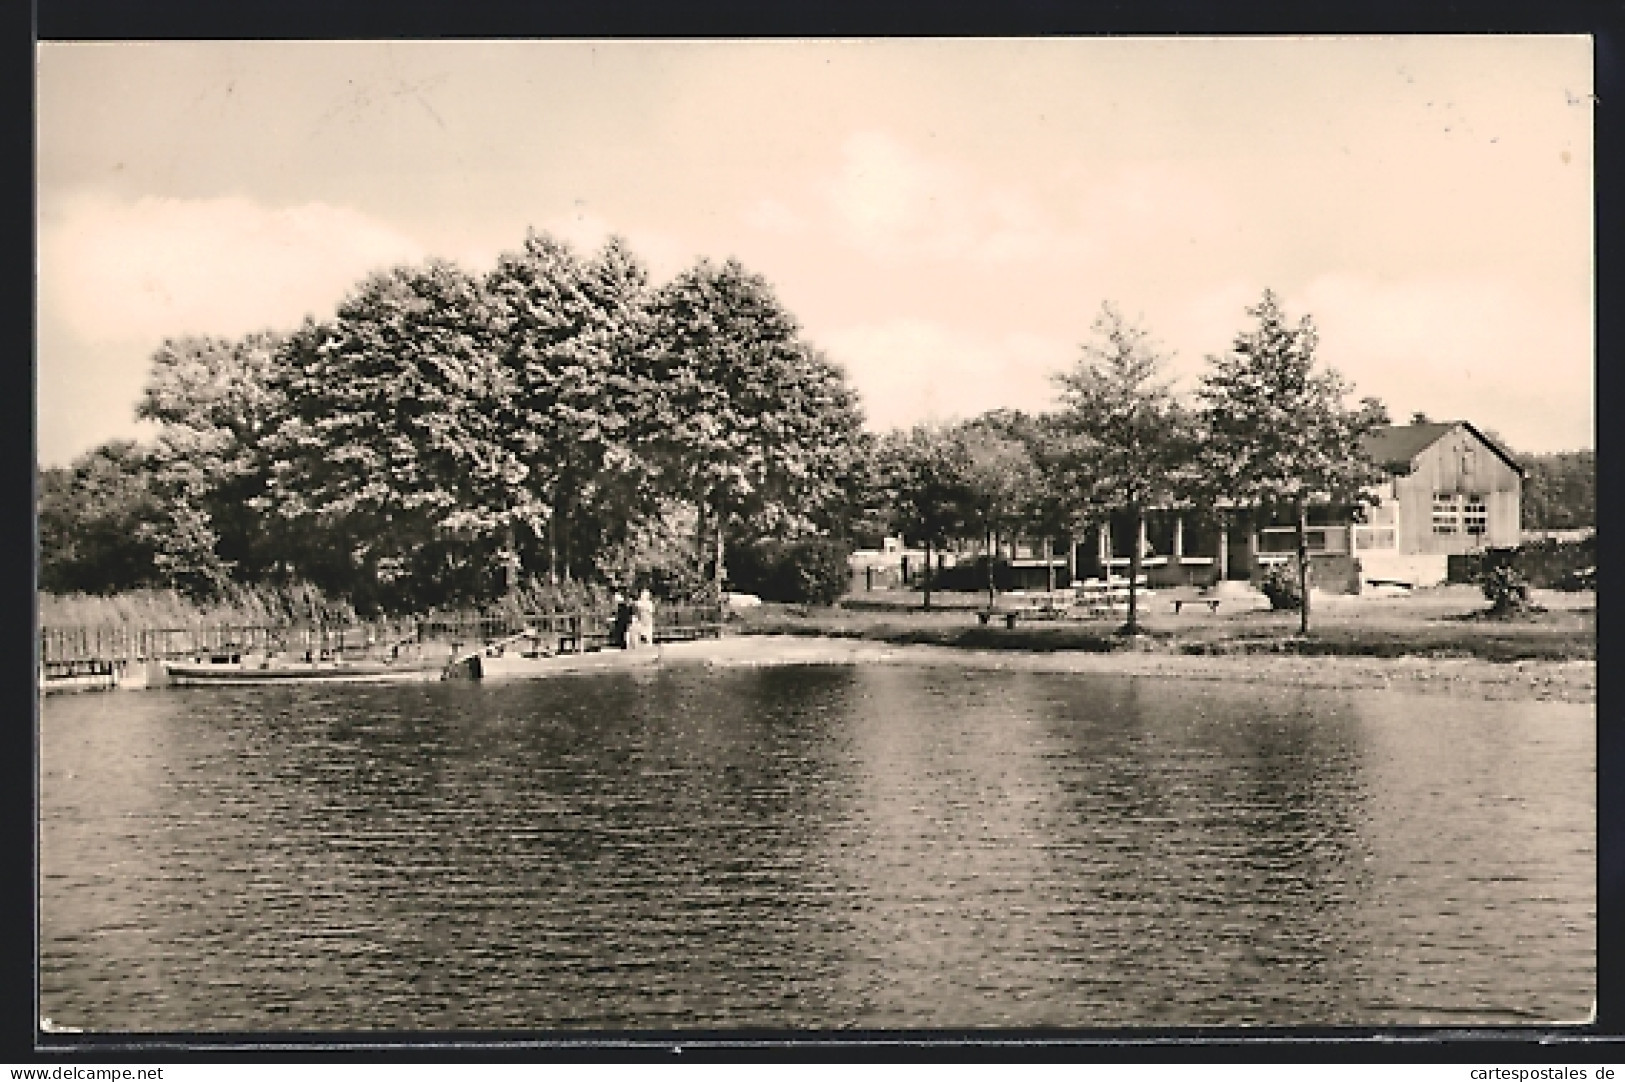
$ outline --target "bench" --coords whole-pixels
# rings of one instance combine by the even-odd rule
[[[1174,612],[1178,616],[1184,604],[1206,604],[1211,612],[1217,612],[1221,598],[1184,598],[1182,599],[1174,599],[1172,603]]]

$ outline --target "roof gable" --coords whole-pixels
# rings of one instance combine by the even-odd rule
[[[1521,476],[1526,472],[1509,452],[1487,437],[1468,421],[1453,421],[1384,426],[1374,429],[1365,436],[1362,445],[1372,461],[1391,470],[1407,470],[1418,454],[1458,427],[1463,427]]]

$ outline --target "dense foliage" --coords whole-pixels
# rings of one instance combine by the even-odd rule
[[[1305,527],[1310,506],[1361,504],[1379,473],[1362,455],[1361,437],[1388,414],[1317,363],[1313,322],[1291,322],[1267,290],[1227,352],[1210,358],[1193,397],[1176,394],[1151,336],[1105,304],[1074,368],[1058,377],[1060,408],[1045,414],[996,409],[971,420],[867,436],[846,374],[809,342],[767,282],[738,263],[701,260],[659,286],[619,239],[588,255],[534,231],[483,275],[440,261],[381,270],[357,285],[329,319],[233,339],[176,337],[156,350],[138,415],[159,427],[150,445],[113,441],[39,477],[40,587],[59,593],[105,594],[152,588],[215,604],[231,597],[304,598],[366,614],[468,606],[559,606],[646,587],[665,599],[718,598],[725,586],[784,601],[831,602],[847,587],[850,549],[896,534],[925,549],[925,605],[944,549],[966,540],[982,544],[983,559],[962,561],[951,578],[994,591],[1001,585],[1001,541],[1075,535],[1163,507],[1260,514],[1299,525],[1295,581],[1266,587],[1298,598],[1309,629]],[[1526,457],[1525,522],[1558,528],[1594,522],[1594,455]],[[1130,552],[1130,631],[1142,552]]]
[[[847,560],[850,550],[843,541],[827,537],[806,537],[788,541],[765,538],[742,547],[730,555],[729,581],[743,592],[755,594],[768,601],[823,605],[832,604],[846,592],[850,578]]]
[[[160,427],[152,447],[112,443],[40,478],[41,583],[46,589],[107,592],[157,585],[209,600],[246,585],[307,583],[368,613],[488,603],[576,580],[603,589],[648,587],[667,597],[715,596],[727,573],[721,557],[729,543],[839,535],[866,499],[861,415],[843,372],[809,344],[766,282],[732,260],[719,266],[704,260],[657,289],[636,257],[617,239],[585,258],[554,238],[533,233],[484,276],[441,261],[384,270],[361,282],[329,319],[234,340],[177,337],[156,351],[139,414]]]
[[[129,441],[113,441],[82,456],[70,467],[41,471],[38,497],[39,587],[54,593],[106,593],[131,590],[158,583],[156,538],[165,519],[164,507],[155,491],[151,455]]]
[[[1450,581],[1465,583],[1478,583],[1489,569],[1502,566],[1513,567],[1532,587],[1565,590],[1594,589],[1596,584],[1597,552],[1597,536],[1591,534],[1579,540],[1544,539],[1509,548],[1494,548],[1450,558]]]
[[[1596,463],[1594,451],[1585,450],[1542,455],[1519,455],[1519,461],[1525,470],[1522,488],[1521,513],[1523,527],[1527,529],[1577,529],[1596,526]]]

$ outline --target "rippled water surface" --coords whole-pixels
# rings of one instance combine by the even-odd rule
[[[90,1030],[867,1028],[1557,1021],[1584,1018],[1595,989],[1594,707],[1084,675],[833,666],[738,670],[669,667],[658,672],[513,683],[171,690],[54,697],[42,706],[41,1012]]]

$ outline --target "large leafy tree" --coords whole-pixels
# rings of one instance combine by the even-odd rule
[[[39,587],[49,592],[109,593],[156,585],[160,581],[153,538],[160,535],[169,518],[154,488],[151,452],[128,440],[114,440],[80,456],[68,467],[40,471],[38,482]]]
[[[1308,316],[1293,324],[1287,317],[1274,293],[1266,289],[1260,302],[1246,310],[1254,325],[1237,334],[1227,355],[1211,357],[1198,389],[1203,433],[1199,473],[1215,496],[1245,507],[1289,509],[1296,526],[1297,564],[1301,596],[1300,632],[1309,633],[1311,604],[1307,542],[1307,508],[1315,502],[1360,503],[1383,475],[1362,450],[1363,436],[1385,416],[1378,402],[1368,399],[1353,409],[1346,404],[1353,388],[1335,371],[1316,365],[1317,332]]]
[[[510,412],[505,419],[547,522],[527,524],[545,540],[549,577],[571,579],[579,567],[591,567],[601,545],[625,540],[629,526],[656,511],[650,465],[632,445],[650,407],[651,386],[637,361],[644,349],[648,274],[620,239],[611,239],[595,256],[585,260],[553,237],[532,232],[519,252],[505,254],[486,281],[495,326],[498,353],[514,384]]]
[[[1126,320],[1116,307],[1106,302],[1092,327],[1092,334],[1074,368],[1058,376],[1064,408],[1058,422],[1070,439],[1069,495],[1080,514],[1106,521],[1112,513],[1126,513],[1139,537],[1148,509],[1176,503],[1188,473],[1193,447],[1186,418],[1166,378],[1167,359],[1144,329]],[[1127,633],[1138,632],[1138,588],[1142,554],[1137,543],[1131,545]]]
[[[166,340],[153,356],[148,380],[136,414],[161,426],[151,454],[154,488],[164,502],[167,521],[143,527],[165,582],[196,595],[218,594],[231,579],[256,580],[272,570],[289,539],[268,525],[254,505],[264,494],[269,465],[262,442],[284,416],[284,402],[271,377],[285,338],[268,330],[239,338],[185,337]]]
[[[860,440],[861,417],[855,397],[840,369],[800,337],[798,324],[762,279],[731,259],[719,266],[703,259],[655,293],[650,306],[650,337],[644,368],[655,390],[653,408],[646,414],[642,445],[659,464],[665,491],[690,497],[698,508],[697,543],[707,556],[714,584],[722,583],[725,538],[729,529],[763,535],[794,536],[828,526],[828,511],[841,505]]]
[[[489,310],[478,281],[449,263],[436,261],[375,274],[339,306],[334,322],[307,325],[292,337],[277,372],[277,388],[286,397],[288,416],[268,443],[276,457],[271,500],[283,517],[320,528],[338,557],[336,570],[362,605],[418,606],[479,598],[503,588],[490,572],[506,566],[504,545],[515,522],[533,521],[548,510],[526,486],[528,474],[521,447],[504,421],[512,415],[513,376],[497,357]]]

